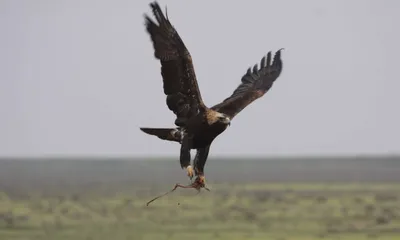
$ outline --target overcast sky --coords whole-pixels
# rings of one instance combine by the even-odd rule
[[[192,55],[202,95],[206,105],[212,106],[230,95],[249,66],[258,63],[265,53],[284,47],[283,57],[284,67],[282,74],[268,93],[241,112],[233,121],[231,127],[214,141],[210,154],[214,156],[229,155],[271,155],[400,153],[400,76],[399,72],[400,38],[400,2],[396,0],[377,1],[355,0],[227,1],[198,1],[164,0],[159,2],[163,9],[168,5],[168,14]],[[174,115],[166,107],[160,72],[160,64],[153,56],[153,48],[144,27],[143,13],[151,13],[147,1],[118,0],[114,1],[87,0],[83,1],[51,0],[0,0],[0,156],[82,155],[178,156],[180,146],[142,133],[138,127],[173,127]]]

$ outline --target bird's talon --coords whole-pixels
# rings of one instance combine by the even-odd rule
[[[202,175],[198,175],[194,182],[192,183],[192,187],[198,190],[198,191],[202,188],[204,188],[209,191],[209,189],[205,187],[205,177]]]
[[[187,174],[190,180],[192,180],[192,179],[194,175],[193,167],[189,165],[186,169],[187,170]]]

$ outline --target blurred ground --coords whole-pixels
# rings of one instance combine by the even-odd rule
[[[206,168],[207,183],[212,192],[203,191],[197,195],[194,189],[180,189],[146,207],[145,203],[153,197],[170,189],[177,182],[188,183],[184,171],[180,169],[178,160],[164,159],[133,160],[105,159],[56,160],[0,160],[0,239],[135,239],[278,239],[282,240],[303,239],[400,239],[400,158],[392,157],[355,158],[269,159],[209,159]]]

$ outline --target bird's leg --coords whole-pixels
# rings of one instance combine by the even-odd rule
[[[187,175],[190,179],[190,180],[193,178],[194,172],[193,168],[190,163],[191,157],[190,153],[191,147],[191,138],[189,135],[185,134],[182,140],[180,154],[180,164],[182,168],[182,169],[186,169]]]
[[[204,166],[207,160],[210,147],[210,145],[207,146],[202,148],[198,148],[197,151],[194,161],[194,166],[195,176],[197,176],[196,181],[198,186],[205,187]]]

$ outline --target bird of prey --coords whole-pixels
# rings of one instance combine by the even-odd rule
[[[180,36],[169,20],[167,12],[163,13],[156,0],[150,4],[156,23],[148,15],[144,14],[146,30],[150,37],[154,51],[155,58],[159,60],[161,65],[161,74],[163,81],[163,88],[168,108],[176,115],[175,123],[176,127],[170,128],[139,128],[144,132],[164,140],[180,143],[180,167],[186,170],[190,180],[196,175],[194,183],[197,189],[205,186],[204,167],[207,160],[211,145],[215,138],[227,129],[234,117],[247,106],[255,100],[263,96],[272,86],[274,82],[280,75],[282,70],[281,49],[272,56],[270,51],[262,58],[259,66],[250,67],[242,77],[240,85],[234,90],[232,94],[221,102],[211,107],[207,107],[203,101],[199,88],[191,56]],[[191,149],[196,149],[196,155],[191,166]]]

